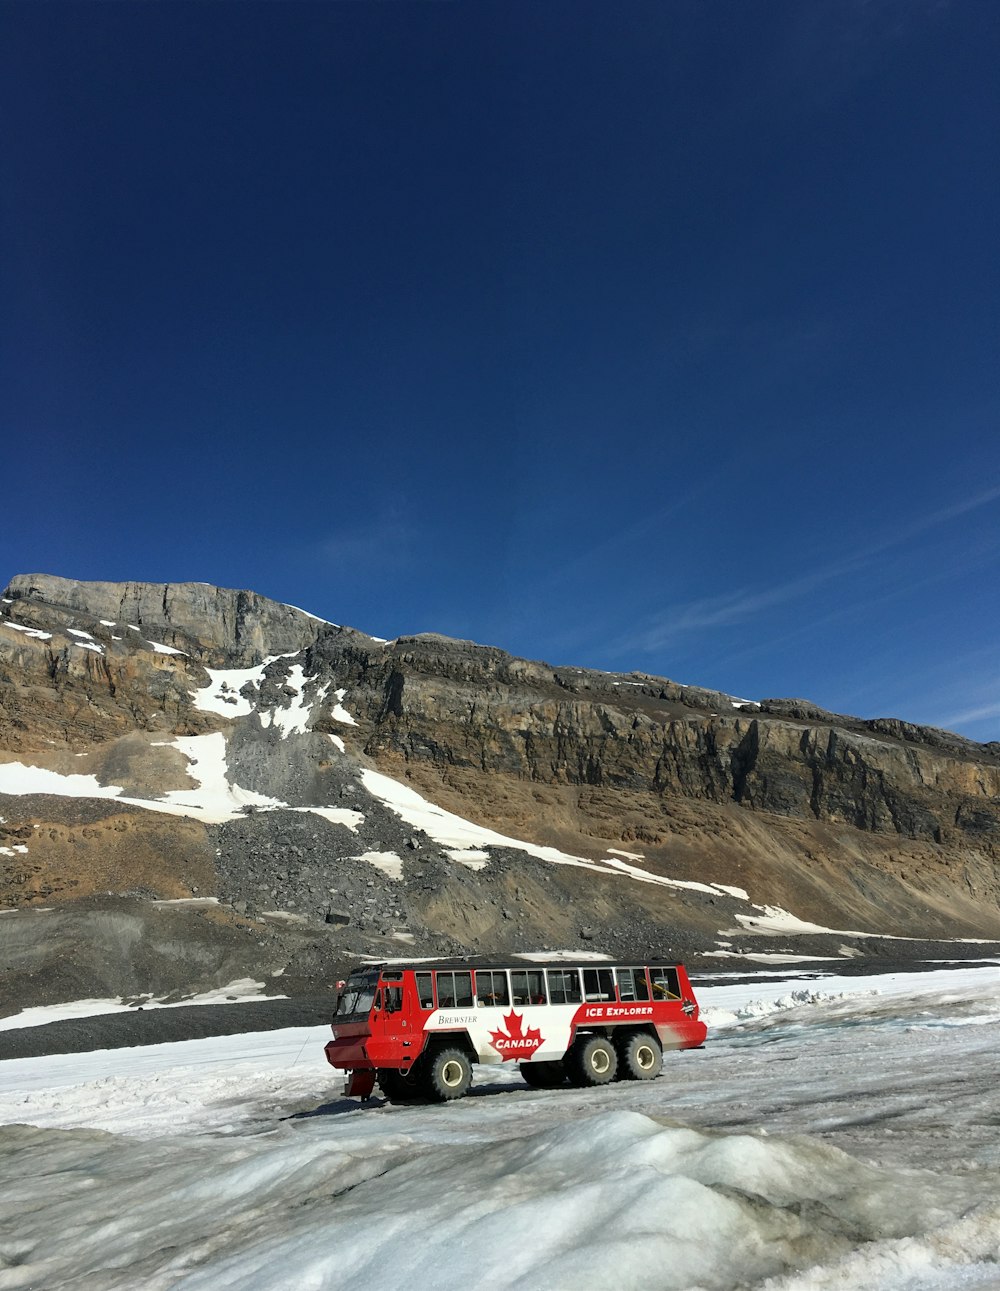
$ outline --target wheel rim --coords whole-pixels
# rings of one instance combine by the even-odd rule
[[[635,1056],[636,1063],[640,1070],[645,1072],[653,1069],[656,1061],[655,1053],[649,1045],[643,1044],[637,1048]]]
[[[456,1088],[461,1084],[464,1073],[462,1065],[457,1060],[449,1060],[443,1064],[441,1072],[441,1079],[443,1084],[449,1088]]]
[[[597,1048],[592,1052],[591,1059],[591,1067],[595,1074],[600,1075],[604,1075],[609,1071],[611,1064],[611,1059],[609,1053],[602,1048]]]

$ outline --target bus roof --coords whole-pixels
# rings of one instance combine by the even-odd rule
[[[682,967],[676,959],[658,956],[598,960],[587,957],[551,959],[513,955],[509,958],[481,955],[432,959],[395,959],[357,964],[352,971],[379,970],[387,969],[405,971],[472,970],[591,968],[595,969],[639,966]]]

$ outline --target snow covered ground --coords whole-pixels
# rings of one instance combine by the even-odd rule
[[[232,982],[226,986],[167,1002],[145,995],[126,1001],[122,999],[83,999],[60,1005],[41,1006],[23,1009],[19,1012],[0,1019],[0,1032],[44,1025],[55,1021],[80,1019],[114,1013],[134,1011],[137,1006],[145,1009],[170,1008],[231,1003],[265,1002],[282,996],[264,994],[265,983],[246,978]],[[215,898],[201,899],[203,904],[215,904]]]
[[[660,1080],[596,1090],[529,1091],[515,1071],[481,1070],[470,1096],[454,1105],[398,1107],[344,1100],[322,1055],[325,1027],[0,1063],[0,1288],[297,1291],[354,1287],[424,1291],[470,1285],[548,1291],[609,1286],[622,1290],[765,1287],[770,1291],[927,1291],[1000,1286],[1000,968],[986,965],[880,978],[760,979],[698,990],[713,1030],[705,1050],[669,1056]]]

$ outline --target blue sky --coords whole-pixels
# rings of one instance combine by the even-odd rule
[[[199,580],[252,589],[383,636],[433,629],[558,663],[650,672],[752,698],[800,695],[833,710],[946,725],[983,741],[1000,739],[1000,362],[1000,77],[1000,9],[991,1],[558,2],[65,3],[0,2],[0,259],[0,416],[4,469],[1,581],[19,571],[83,579]]]

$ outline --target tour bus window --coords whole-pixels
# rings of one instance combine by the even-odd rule
[[[550,1004],[565,1004],[581,1003],[582,999],[580,979],[580,973],[578,969],[557,969],[546,971]]]
[[[471,1007],[472,1003],[471,972],[437,972],[437,982],[438,1008]]]
[[[671,967],[650,967],[650,974],[654,999],[680,999],[681,995],[676,969]]]
[[[587,1001],[606,1001],[615,999],[613,977],[611,969],[600,968],[602,969],[583,969],[584,996]]]
[[[480,1007],[505,1006],[509,1004],[509,1000],[506,971],[485,971],[477,970],[475,975],[477,1001]]]
[[[438,1004],[439,1008],[449,1008],[455,1006],[454,974],[449,972],[438,972],[436,975]]]
[[[616,970],[618,982],[619,996],[622,1001],[645,1001],[650,998],[645,969],[638,967],[636,968],[621,968]]]
[[[433,976],[430,972],[419,972],[415,974],[416,986],[420,1009],[434,1009]]]
[[[402,1007],[402,987],[399,985],[385,985],[382,990],[384,1008],[387,1013],[399,1012]]]
[[[546,1003],[546,999],[543,975],[540,970],[516,970],[511,972],[511,1004],[523,1006]]]
[[[378,978],[377,970],[351,974],[338,1001],[336,1015],[342,1017],[369,1013],[373,1004]]]

